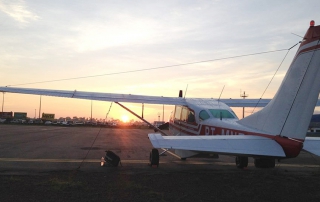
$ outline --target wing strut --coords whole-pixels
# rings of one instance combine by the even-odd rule
[[[119,105],[123,108],[125,109],[132,114],[138,118],[146,123],[151,127],[155,129],[155,130],[160,132],[161,134],[165,136],[169,136],[169,135],[165,133],[165,132],[161,130],[157,127],[153,125],[149,122],[134,112],[128,108],[118,102],[114,102]]]

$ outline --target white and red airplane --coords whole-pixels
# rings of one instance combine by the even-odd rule
[[[320,138],[305,137],[315,106],[317,105],[320,88],[320,26],[315,26],[312,20],[309,27],[278,91],[272,100],[228,99],[199,99],[193,98],[152,96],[132,95],[73,91],[4,87],[0,87],[0,92],[5,92],[42,95],[115,102],[128,110],[144,121],[144,119],[124,106],[120,102],[176,105],[169,123],[170,127],[169,135],[159,129],[156,133],[148,134],[150,141],[155,148],[171,149],[183,159],[200,154],[219,154],[236,156],[236,164],[238,168],[248,167],[248,157],[254,157],[255,167],[274,167],[276,159],[292,158],[297,157],[302,150],[320,156]],[[230,107],[242,107],[266,106],[261,110],[240,120],[236,116]],[[150,154],[150,165],[159,165],[159,153],[157,149],[153,149]]]

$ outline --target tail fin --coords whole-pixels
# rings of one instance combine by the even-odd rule
[[[316,104],[318,99],[320,88],[320,26],[314,26],[314,21],[311,21],[310,26],[291,64],[281,85],[276,94],[266,107],[256,113],[245,118],[239,121],[239,123],[244,125],[264,131],[270,134],[284,136],[301,140],[305,140],[306,133]]]

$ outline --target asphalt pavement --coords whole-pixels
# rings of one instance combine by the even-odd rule
[[[212,158],[208,159],[192,158],[183,161],[168,153],[164,156],[160,156],[160,166],[157,168],[152,168],[148,166],[149,156],[152,146],[148,139],[147,134],[153,132],[151,129],[125,129],[111,128],[89,127],[76,127],[19,125],[0,124],[0,174],[39,174],[52,171],[59,171],[80,170],[88,172],[108,172],[108,170],[116,169],[125,172],[167,172],[183,170],[229,170],[227,171],[237,170],[232,156],[221,156],[217,159]],[[296,172],[310,172],[319,171],[320,167],[320,158],[305,152],[301,152],[298,158],[292,159],[287,159],[276,163],[276,169],[286,171],[288,170]],[[112,169],[109,165],[101,166],[101,157],[105,157],[105,150],[110,150],[116,153],[121,159],[121,166]],[[254,170],[253,159],[249,157],[249,165],[247,169]]]

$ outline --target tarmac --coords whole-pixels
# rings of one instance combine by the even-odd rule
[[[238,170],[235,165],[235,157],[220,155],[219,158],[191,158],[184,161],[168,153],[164,156],[160,156],[160,164],[158,168],[148,166],[149,160],[149,156],[152,146],[148,139],[147,134],[153,132],[151,129],[125,129],[111,128],[89,127],[74,127],[26,125],[20,125],[0,124],[0,175],[40,175],[48,172],[78,170],[88,172],[105,172],[117,170],[131,174],[138,173],[169,172],[182,171],[213,170],[232,172]],[[320,157],[307,153],[302,151],[298,157],[293,159],[286,159],[276,163],[275,169],[286,172],[312,173],[320,171]],[[101,166],[101,157],[105,157],[105,150],[110,150],[116,153],[121,159],[121,165],[115,168],[107,165]],[[253,159],[249,157],[249,163],[248,170],[257,170],[253,164]]]

